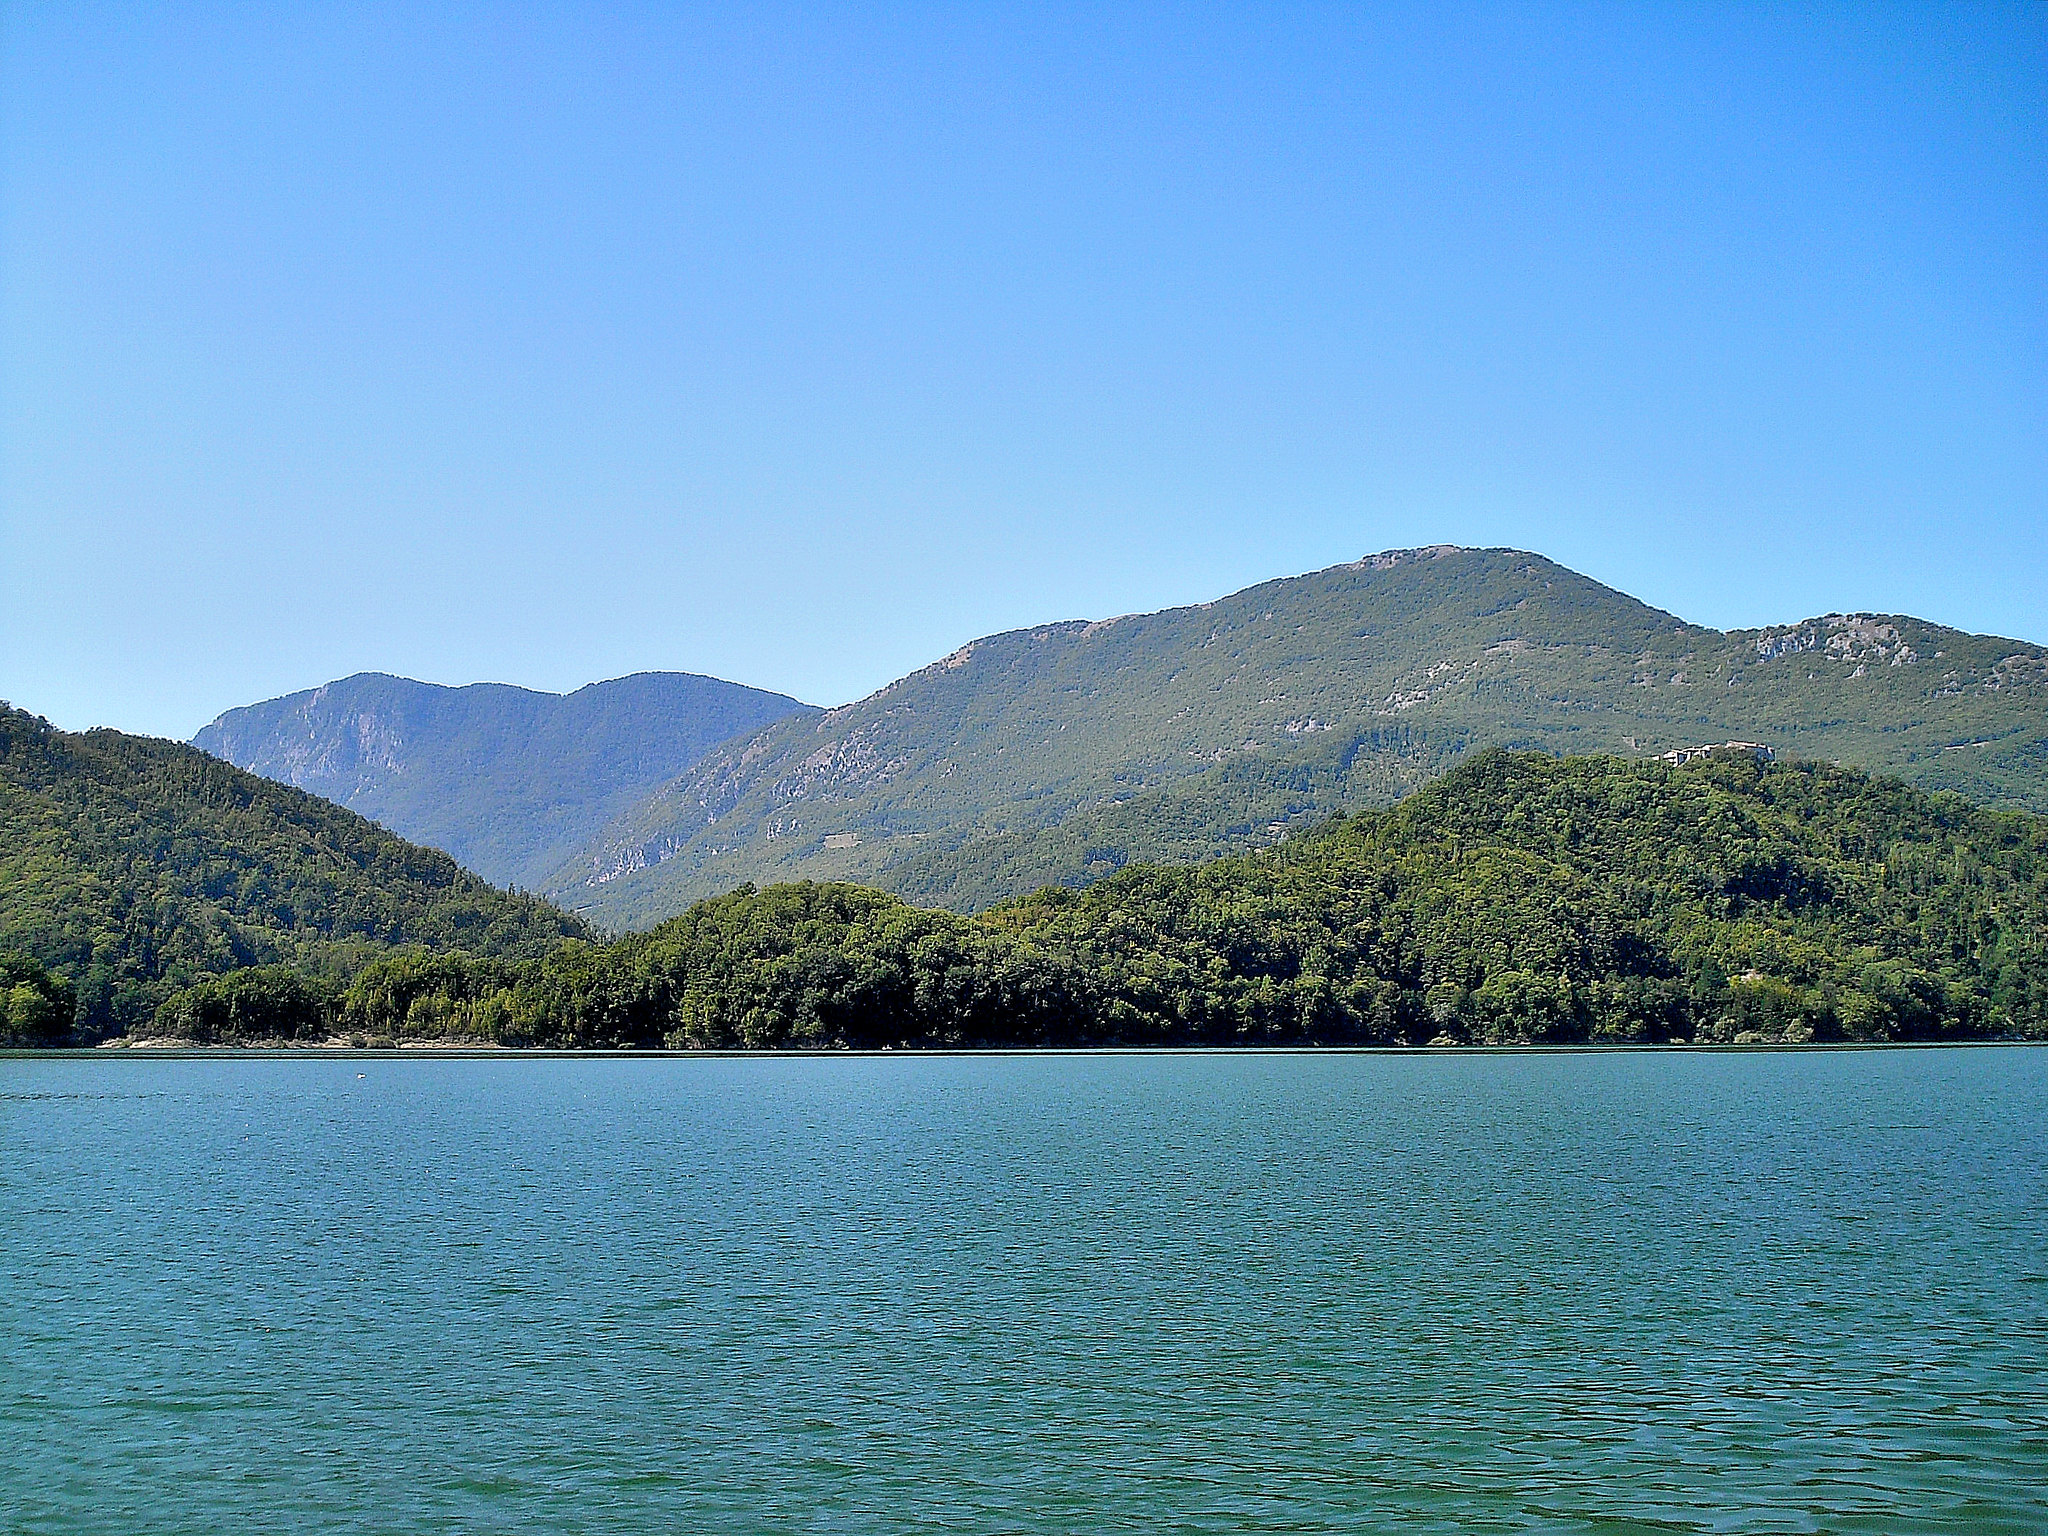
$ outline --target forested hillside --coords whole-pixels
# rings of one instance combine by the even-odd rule
[[[1839,615],[1774,630],[1724,633],[1685,623],[1530,553],[1440,547],[1395,553],[1253,588],[1212,604],[1102,622],[1054,624],[982,640],[852,706],[784,720],[719,749],[611,825],[545,883],[564,904],[615,925],[645,925],[742,880],[829,878],[863,881],[964,911],[1050,883],[1079,886],[1137,860],[1189,861],[1263,843],[1338,809],[1387,805],[1475,750],[1490,746],[1643,757],[1677,746],[1736,738],[1766,742],[1782,756],[1844,761],[1994,805],[2048,810],[2048,651],[1896,617]]]
[[[534,887],[605,824],[694,763],[711,747],[808,707],[782,695],[687,673],[641,673],[557,695],[499,684],[447,687],[378,674],[360,674],[313,690],[230,711],[199,732],[193,744],[239,766],[346,806],[408,838],[441,849],[496,884]]]
[[[810,883],[736,891],[608,947],[570,945],[523,966],[399,954],[365,968],[340,1006],[344,1025],[373,1034],[575,1046],[838,1047],[1105,1044],[1768,1042],[2048,1038],[2048,817],[1984,810],[1852,770],[1724,756],[1686,766],[1484,752],[1394,808],[1340,820],[1276,847],[1191,868],[1133,867],[1079,892],[1054,887],[973,918],[917,908],[870,888]]]
[[[230,766],[187,745],[104,730],[73,734],[0,704],[0,952],[10,1040],[48,1036],[67,999],[85,1036],[146,1026],[168,995],[207,976],[272,964],[336,988],[372,955],[394,946],[423,946],[514,959],[535,957],[588,930],[542,901],[497,891],[441,853],[408,844],[350,811]]]

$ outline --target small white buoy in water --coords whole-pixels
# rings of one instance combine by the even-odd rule
[[[363,1080],[367,1074],[358,1073],[356,1076],[358,1080]]]

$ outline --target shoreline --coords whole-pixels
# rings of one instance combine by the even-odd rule
[[[732,1049],[582,1049],[510,1047],[484,1044],[453,1046],[419,1044],[373,1047],[327,1044],[206,1046],[188,1043],[105,1043],[97,1047],[0,1048],[0,1060],[395,1060],[418,1059],[531,1060],[641,1060],[645,1061],[823,1059],[940,1059],[1129,1056],[1378,1056],[1452,1060],[1469,1057],[1646,1054],[1732,1055],[1736,1054],[2021,1049],[2048,1047],[2048,1040],[1985,1040],[1975,1041],[1841,1042],[1718,1044],[1613,1044],[1402,1046],[1280,1045],[1129,1045],[851,1050],[835,1048]]]

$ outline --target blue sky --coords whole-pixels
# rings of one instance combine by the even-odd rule
[[[856,697],[976,635],[1045,619],[1159,608],[1389,547],[1442,541],[1531,547],[1695,621],[1737,627],[1856,607],[2048,641],[2048,7],[1288,7],[74,6],[6,4],[0,18],[0,694],[55,720],[185,736],[222,709],[365,669],[556,688],[650,667],[710,672],[832,703]]]

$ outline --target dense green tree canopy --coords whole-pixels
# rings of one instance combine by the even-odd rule
[[[2039,1032],[2048,1013],[2048,819],[1985,811],[1845,769],[1721,758],[1672,771],[1659,765],[1490,752],[1387,811],[1340,821],[1276,849],[1192,869],[1131,869],[1082,893],[1053,889],[989,913],[988,922],[1077,959],[1128,1023],[1200,1038],[1538,1041],[1775,1038],[1905,1039]]]
[[[1056,885],[967,917],[847,883],[743,887],[609,945],[543,903],[506,894],[338,809],[177,746],[101,732],[72,737],[10,711],[0,726],[0,994],[6,1043],[35,1044],[125,1030],[214,1043],[319,1039],[472,1041],[561,1047],[848,1048],[1078,1044],[1513,1043],[2048,1038],[2048,817],[1984,809],[1850,769],[1722,755],[1680,768],[1620,759],[1485,751],[1391,808],[1336,818],[1276,846],[1191,866],[1132,865],[1082,890]]]
[[[1685,766],[1489,752],[1390,810],[1339,820],[1275,848],[1192,867],[1134,866],[1083,891],[1054,886],[972,918],[923,909],[865,887],[811,884],[741,889],[608,947],[574,943],[522,965],[397,955],[367,968],[346,996],[343,1013],[367,1031],[569,1046],[790,1047],[1083,1044],[1518,1043],[1975,1039],[2048,1036],[2048,819],[1989,811],[1849,770],[1724,758]]]
[[[110,731],[65,733],[32,716],[0,705],[0,947],[33,959],[75,989],[77,1026],[88,1036],[143,1026],[171,993],[211,976],[252,966],[280,965],[339,981],[380,950],[410,945],[530,958],[588,930],[544,901],[497,891],[438,852],[410,845],[348,810],[229,766],[189,746]]]
[[[19,954],[0,952],[0,1047],[31,1048],[62,1044],[70,1036],[75,1010],[75,995],[68,981],[51,975],[37,960]]]

